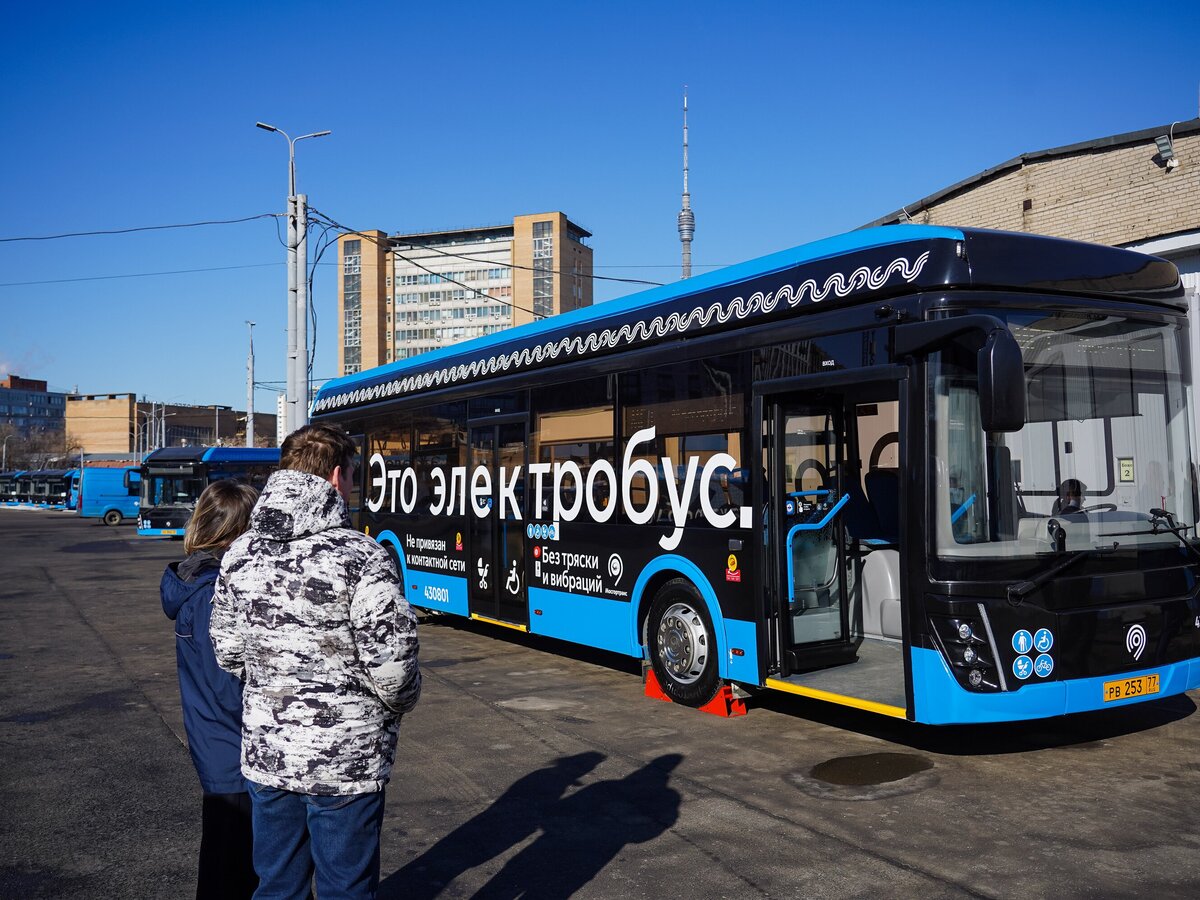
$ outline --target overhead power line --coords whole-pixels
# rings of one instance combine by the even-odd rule
[[[0,242],[39,241],[77,237],[111,235],[160,230],[200,227],[214,225],[237,224],[265,218],[283,218],[285,214],[275,213],[270,213],[229,220],[211,220],[198,222],[136,227],[117,229],[54,234],[56,235],[6,237],[0,238]]]
[[[0,283],[0,287],[41,285],[129,278],[134,278],[233,270],[261,267],[276,267],[284,263],[270,263],[212,267],[154,272],[118,274],[116,275],[92,276],[58,279],[17,282]]]

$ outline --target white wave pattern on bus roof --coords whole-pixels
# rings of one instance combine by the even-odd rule
[[[771,293],[756,292],[747,299],[739,295],[725,303],[718,302],[684,312],[676,312],[584,335],[567,336],[535,346],[462,364],[405,376],[388,382],[322,398],[315,404],[315,411],[342,407],[440,386],[445,386],[487,375],[509,372],[567,356],[601,351],[659,339],[695,328],[704,328],[775,311],[783,303],[793,308],[808,298],[811,303],[819,303],[831,296],[844,297],[863,288],[879,290],[897,273],[907,282],[915,281],[931,254],[927,250],[910,263],[908,257],[898,257],[885,266],[856,268],[848,277],[840,272],[833,272],[821,287],[812,277],[803,281],[797,287],[786,283]]]

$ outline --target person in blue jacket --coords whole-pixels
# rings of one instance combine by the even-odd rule
[[[210,484],[199,497],[184,538],[185,560],[167,566],[160,587],[163,610],[175,624],[178,675],[188,747],[203,790],[197,898],[250,898],[259,883],[252,862],[252,809],[247,785],[241,773],[242,681],[217,666],[209,631],[213,595],[223,552],[247,527],[258,496],[254,488],[229,478]]]

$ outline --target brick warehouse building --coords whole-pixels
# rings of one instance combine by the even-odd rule
[[[896,210],[864,227],[907,223],[970,226],[1029,232],[1135,249],[1171,259],[1180,269],[1193,295],[1200,291],[1200,118],[1046,150],[1025,153]],[[1166,150],[1159,149],[1159,138],[1165,139]]]

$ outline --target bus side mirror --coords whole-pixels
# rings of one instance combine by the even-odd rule
[[[1008,328],[990,332],[978,355],[978,369],[981,424],[985,432],[1013,432],[1021,430],[1026,421],[1026,387],[1023,360],[1019,346]]]
[[[1025,425],[1026,409],[1026,387],[1022,354],[1019,345],[1006,325],[993,315],[968,315],[896,326],[893,349],[895,359],[932,353],[963,335],[976,335],[983,344],[978,352],[978,381],[982,428],[988,432],[1008,432],[1020,430]]]
[[[127,492],[131,485],[131,472],[127,470],[123,475],[123,485]]]

